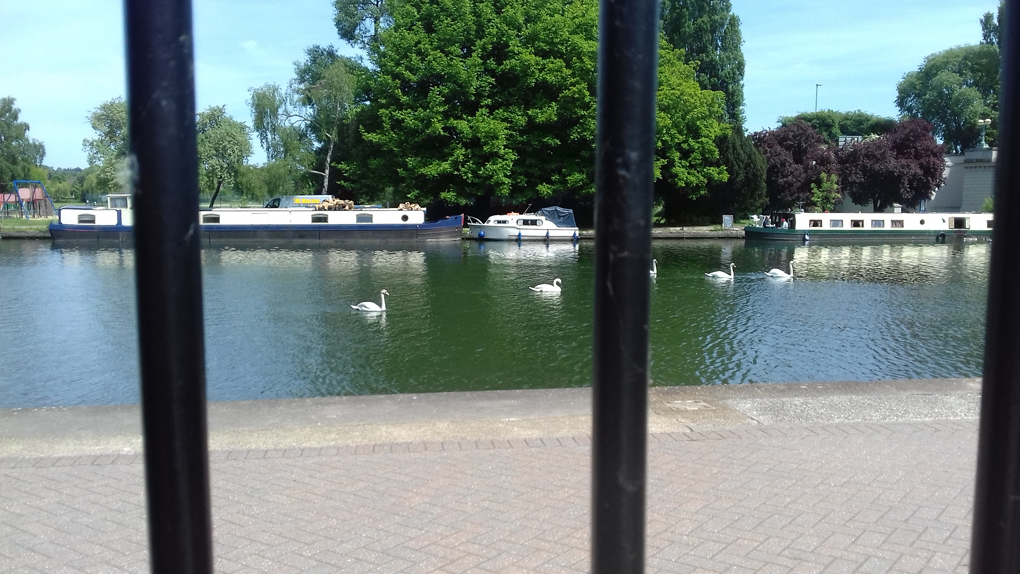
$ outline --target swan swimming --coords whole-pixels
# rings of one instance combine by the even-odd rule
[[[378,312],[386,310],[385,296],[390,294],[384,289],[380,291],[381,301],[381,307],[373,302],[362,302],[357,305],[351,305],[352,309],[367,312]]]
[[[794,275],[794,261],[790,260],[789,265],[790,272],[787,273],[780,269],[774,268],[764,273],[770,277],[784,279],[792,279]]]
[[[652,268],[649,273],[651,277],[656,277],[657,275],[657,266],[656,261],[654,258],[652,261]]]
[[[710,278],[717,279],[733,280],[734,276],[733,271],[735,264],[730,262],[730,272],[728,273],[721,271],[716,271],[709,273],[705,273],[706,276]]]
[[[532,290],[538,292],[560,292],[561,290],[560,283],[561,285],[561,278],[555,278],[552,285],[546,284],[540,284],[535,286],[529,287]]]

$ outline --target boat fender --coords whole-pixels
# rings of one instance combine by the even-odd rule
[[[804,236],[803,240],[804,242],[808,242],[810,241],[810,237],[809,233],[805,233]]]
[[[477,235],[477,236],[479,239],[483,239],[485,238],[485,234],[484,230],[480,230]]]
[[[546,240],[548,240],[550,236],[550,233],[548,229],[545,235]]]
[[[578,241],[579,237],[577,232],[575,231],[573,235],[573,239],[575,242]]]
[[[944,243],[946,239],[946,235],[944,232],[940,232],[936,237],[936,242],[940,243]]]
[[[522,236],[520,230],[517,235],[517,240],[519,243],[522,239]]]

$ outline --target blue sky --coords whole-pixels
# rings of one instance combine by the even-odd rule
[[[814,110],[816,89],[819,109],[858,110],[895,118],[895,85],[906,72],[916,69],[926,55],[957,45],[979,42],[981,14],[996,10],[999,0],[858,0],[853,2],[826,0],[731,0],[734,12],[740,17],[746,63],[744,94],[748,131],[774,127],[779,116]],[[94,135],[85,118],[91,110],[104,101],[125,94],[122,2],[118,0],[5,0],[0,3],[0,22],[4,23],[4,40],[0,45],[0,97],[13,96],[32,137],[46,144],[46,164],[56,167],[87,167],[81,141]],[[194,0],[197,108],[224,104],[231,116],[251,124],[247,105],[248,89],[271,81],[284,86],[292,76],[294,62],[302,58],[306,46],[332,44],[348,55],[356,53],[336,37],[330,0]],[[261,162],[264,156],[259,152],[251,161]]]

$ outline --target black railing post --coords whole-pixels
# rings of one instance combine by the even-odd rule
[[[1014,2],[1008,2],[1004,32],[998,125],[999,143],[995,169],[993,244],[989,280],[985,349],[971,560],[971,572],[977,574],[1014,574],[1020,571],[1020,294],[1020,236],[1013,230],[1020,215],[1020,114],[1020,59],[1016,50],[1020,45],[1020,7]]]
[[[191,0],[125,0],[132,189],[134,194],[135,255],[148,519],[152,569],[153,573],[182,574],[213,572],[205,397],[205,380],[198,198]]]
[[[597,574],[636,574],[644,571],[647,414],[651,233],[659,4],[658,0],[600,0],[596,158],[594,369],[593,373],[592,520],[592,573]]]

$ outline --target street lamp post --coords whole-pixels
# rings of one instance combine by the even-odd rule
[[[823,85],[821,84],[817,84],[816,82],[816,89],[815,108],[815,112],[819,111],[818,110],[818,88]]]

